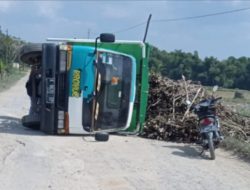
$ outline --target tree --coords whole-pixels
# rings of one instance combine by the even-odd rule
[[[231,88],[250,89],[249,82],[250,84],[250,58],[244,57],[236,58],[231,56],[224,60],[220,61],[214,57],[205,57],[203,61],[200,59],[197,50],[193,53],[187,53],[180,50],[176,50],[172,52],[167,52],[164,50],[162,51],[155,47],[153,47],[149,63],[150,69],[151,71],[160,73],[164,76],[174,79],[181,79],[181,74],[185,75],[187,79],[190,79],[196,81],[200,81],[204,85],[210,85],[208,86],[218,85],[224,87]]]
[[[12,67],[12,63],[16,62],[19,53],[19,49],[24,43],[23,41],[18,38],[11,36],[7,34],[6,35],[4,34],[0,31],[0,55],[1,65],[1,69],[0,74],[1,72],[1,79],[3,76],[3,72],[7,72],[8,75],[11,71]]]

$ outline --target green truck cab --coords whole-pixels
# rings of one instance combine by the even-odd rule
[[[31,113],[23,117],[23,125],[30,127],[37,126],[40,130],[50,134],[85,134],[102,131],[107,132],[138,133],[143,129],[143,125],[145,118],[148,93],[148,61],[150,48],[148,44],[138,41],[114,41],[114,37],[110,34],[102,34],[95,40],[77,39],[65,39],[51,38],[47,40],[54,43],[35,44],[28,44],[23,47],[20,54],[20,59],[25,63],[32,65],[36,64],[40,75],[40,80],[36,87],[39,95],[36,101],[36,113]],[[96,41],[100,38],[100,42]]]

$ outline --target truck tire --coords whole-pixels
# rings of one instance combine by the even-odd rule
[[[38,130],[40,129],[40,116],[38,115],[25,115],[27,116],[23,116],[22,121],[23,126],[33,129]]]
[[[102,142],[107,141],[109,140],[109,134],[105,132],[96,132],[95,135],[95,140],[98,141],[104,141]]]
[[[36,43],[32,44],[28,44],[23,46],[20,51],[20,55],[19,59],[23,62],[30,65],[39,64],[41,64],[42,50],[42,44]]]

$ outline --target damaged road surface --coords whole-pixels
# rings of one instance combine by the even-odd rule
[[[10,89],[0,94],[0,190],[32,190],[57,189],[62,190],[67,189],[112,190],[116,189],[123,190],[133,190],[138,189],[142,190],[169,189],[210,189],[234,189],[247,190],[250,186],[250,167],[249,163],[243,162],[232,155],[219,149],[216,153],[217,157],[215,161],[204,159],[199,156],[200,147],[193,145],[171,143],[134,137],[118,136],[111,136],[109,142],[96,142],[91,136],[50,136],[43,133],[26,128],[21,125],[20,118],[28,112],[29,100],[24,88],[27,76]]]

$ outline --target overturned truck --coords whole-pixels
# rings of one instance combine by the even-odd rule
[[[20,54],[20,60],[25,63],[31,65],[37,75],[30,94],[32,108],[29,114],[23,117],[22,121],[24,126],[33,128],[37,128],[49,134],[85,134],[103,131],[108,133],[113,132],[136,133],[142,131],[143,125],[145,118],[148,93],[148,66],[149,44],[138,41],[115,41],[114,35],[110,34],[102,34],[94,40],[72,39],[47,39],[54,43],[32,44],[28,44],[22,47]]]

